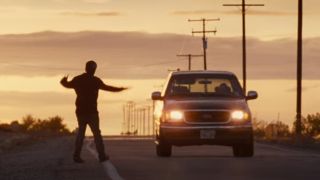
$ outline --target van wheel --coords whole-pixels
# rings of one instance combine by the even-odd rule
[[[248,143],[250,144],[239,144],[233,145],[233,153],[234,157],[252,157],[254,154],[254,144],[252,143]]]
[[[160,140],[156,146],[156,150],[157,156],[162,157],[170,157],[172,153],[172,147],[171,145]]]

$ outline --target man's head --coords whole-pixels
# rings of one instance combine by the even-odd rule
[[[96,62],[92,60],[90,62],[89,60],[86,64],[86,71],[88,74],[93,76],[95,73],[97,66]]]

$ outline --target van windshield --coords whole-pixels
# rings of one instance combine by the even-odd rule
[[[203,74],[183,74],[177,75],[172,76],[167,88],[166,93],[166,97],[218,97],[239,98],[243,98],[243,93],[239,83],[235,76],[231,75]]]

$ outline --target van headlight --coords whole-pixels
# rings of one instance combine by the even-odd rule
[[[168,117],[169,115],[168,120],[173,121],[182,121],[184,117],[184,115],[182,111],[174,110],[172,111],[170,111],[168,115]]]
[[[231,116],[232,120],[239,121],[243,120],[247,120],[249,116],[248,113],[245,112],[240,110],[235,110],[237,111],[233,111],[231,114]]]

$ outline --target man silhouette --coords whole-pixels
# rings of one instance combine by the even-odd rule
[[[99,90],[102,90],[115,92],[119,92],[128,89],[122,87],[120,88],[111,86],[104,84],[102,80],[94,75],[96,70],[97,66],[96,62],[92,61],[88,61],[85,68],[86,72],[80,75],[75,77],[70,81],[68,81],[68,76],[63,77],[60,82],[64,87],[69,88],[73,88],[77,94],[76,103],[76,113],[78,124],[78,131],[75,143],[75,148],[74,152],[73,157],[74,162],[79,163],[85,162],[82,160],[80,155],[82,147],[86,129],[86,125],[88,124],[93,134],[95,143],[99,156],[100,163],[109,159],[109,156],[105,154],[104,146],[99,126],[99,116],[97,106],[97,102],[98,94]]]

